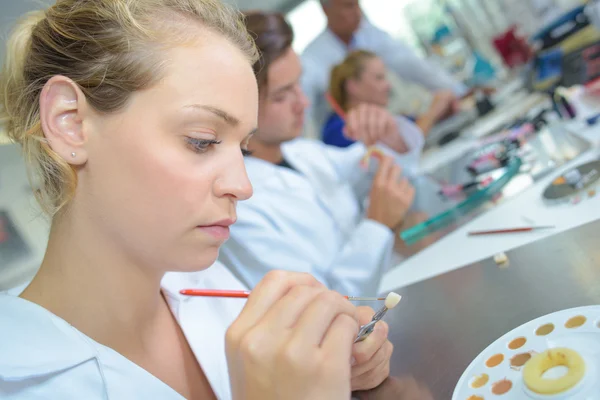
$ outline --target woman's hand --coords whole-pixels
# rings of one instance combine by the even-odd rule
[[[459,99],[455,96],[453,92],[449,91],[439,91],[434,94],[433,99],[429,108],[428,112],[433,118],[436,122],[441,120],[459,111],[460,105]]]
[[[437,91],[434,95],[431,103],[427,111],[418,118],[415,124],[420,127],[423,133],[427,135],[432,128],[434,126],[441,120],[454,114],[460,110],[460,102],[451,91]]]
[[[351,362],[353,343],[359,328],[357,309],[338,293],[328,290],[308,274],[275,271],[268,274],[253,290],[241,314],[228,330],[226,337],[227,360],[231,377],[232,392],[234,400],[273,400],[278,399],[293,400],[310,399],[349,400],[351,393]]]
[[[346,124],[344,130],[345,135],[353,140],[363,142],[366,146],[370,146],[379,142],[383,142],[399,154],[405,153],[409,150],[400,133],[397,125],[396,118],[386,109],[379,106],[368,104],[360,104],[349,111],[346,118]]]
[[[364,340],[355,344],[352,355],[354,361],[351,372],[352,380],[352,391],[373,389],[378,386],[389,377],[390,365],[390,360],[393,350],[393,345],[389,342],[388,337],[389,327],[383,320],[376,324],[373,332]],[[360,324],[364,325],[370,322],[375,312],[371,307],[358,307],[358,315]]]

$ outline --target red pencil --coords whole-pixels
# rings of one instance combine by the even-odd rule
[[[553,226],[542,226],[538,227],[532,227],[512,228],[495,230],[479,231],[468,232],[468,236],[474,236],[489,235],[496,234],[513,233],[530,232],[536,230],[551,229],[556,228]]]
[[[188,296],[213,297],[238,298],[246,298],[250,295],[251,291],[222,290],[201,289],[184,289],[180,291],[180,294]],[[373,297],[361,297],[343,296],[347,299],[351,301],[382,301],[386,299],[385,297],[381,298]]]
[[[325,94],[326,99],[334,111],[338,116],[344,120],[346,119],[346,114],[342,108],[328,91]]]

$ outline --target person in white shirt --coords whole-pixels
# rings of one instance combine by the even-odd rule
[[[349,399],[352,389],[371,389],[387,377],[392,346],[387,339],[387,326],[382,323],[364,342],[353,344],[360,324],[372,318],[373,309],[358,308],[305,273],[271,272],[255,287],[247,301],[231,299],[186,298],[179,293],[184,288],[242,289],[243,285],[218,264],[211,267],[236,218],[236,203],[250,197],[253,191],[244,167],[243,154],[257,123],[258,91],[252,65],[258,53],[237,13],[216,0],[123,0],[101,1],[60,0],[48,9],[27,15],[10,38],[0,81],[0,121],[9,138],[21,144],[35,182],[38,199],[52,221],[46,253],[39,271],[20,296],[0,295],[0,399],[112,399]]]
[[[306,47],[302,54],[304,73],[302,79],[302,86],[311,104],[310,114],[318,126],[322,126],[329,110],[324,96],[329,85],[330,70],[337,64],[341,63],[350,51],[359,49],[368,50],[381,57],[388,69],[406,81],[416,83],[433,92],[440,90],[451,90],[458,98],[468,94],[468,88],[463,84],[455,80],[442,68],[417,55],[409,46],[376,27],[364,17],[358,0],[321,0],[321,4],[327,19],[327,28]]]
[[[238,206],[238,221],[231,231],[231,238],[222,249],[220,259],[244,284],[253,288],[267,272],[276,269],[310,273],[330,289],[358,296],[373,295],[377,290],[382,276],[390,266],[396,228],[401,224],[413,200],[414,190],[390,155],[383,157],[375,175],[359,166],[367,150],[364,141],[377,142],[379,137],[402,134],[392,126],[381,126],[376,122],[362,132],[370,136],[357,136],[358,143],[345,149],[328,146],[317,140],[300,138],[307,102],[299,83],[302,71],[300,60],[291,47],[293,36],[292,29],[280,13],[249,13],[245,19],[248,30],[255,38],[261,57],[255,64],[259,87],[259,115],[257,131],[248,145],[252,155],[246,158],[246,167],[255,192],[252,198]],[[365,120],[366,126],[374,121]],[[397,156],[392,150],[388,149],[390,154]]]

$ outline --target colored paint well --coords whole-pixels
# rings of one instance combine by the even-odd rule
[[[504,358],[504,355],[502,354],[496,354],[488,359],[485,364],[486,364],[487,367],[492,368],[493,368],[499,365],[503,362]]]
[[[471,382],[471,387],[475,389],[478,389],[484,387],[489,381],[489,376],[486,374],[481,374],[481,375],[474,377],[472,381]]]
[[[570,319],[565,323],[565,327],[569,329],[573,329],[578,328],[584,325],[587,320],[588,319],[584,316],[580,315],[574,317]]]
[[[540,326],[536,331],[536,335],[539,336],[546,336],[553,332],[555,328],[555,326],[551,323]]]
[[[502,395],[507,393],[511,390],[513,385],[511,381],[506,379],[501,381],[500,381],[493,384],[492,389],[492,393],[496,395]]]
[[[524,337],[520,337],[511,341],[508,345],[509,349],[514,350],[516,350],[524,346],[527,341],[528,340]]]

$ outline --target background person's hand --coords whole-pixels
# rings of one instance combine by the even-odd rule
[[[317,399],[348,400],[351,394],[351,360],[353,344],[359,329],[357,308],[339,294],[327,289],[308,274],[275,271],[268,274],[253,290],[244,309],[228,330],[226,336],[226,350],[231,382],[233,400],[277,400],[281,399],[292,400]]]
[[[429,133],[432,128],[440,121],[460,111],[461,105],[460,100],[450,91],[439,91],[435,93],[427,111],[418,117],[415,123],[421,130],[425,136]]]
[[[381,321],[376,324],[373,332],[364,340],[354,344],[354,348],[352,354],[354,362],[351,373],[352,379],[352,390],[365,390],[372,389],[378,386],[389,377],[390,365],[390,361],[393,350],[393,345],[389,342],[388,337],[389,327],[385,321]],[[375,312],[371,307],[358,307],[358,312],[359,322],[361,326],[370,322]]]
[[[403,220],[413,202],[415,194],[415,190],[405,177],[401,179],[401,168],[388,156],[382,156],[372,185],[367,212],[367,218],[378,222],[394,230]]]
[[[431,103],[428,111],[432,117],[436,122],[442,120],[459,111],[460,107],[460,100],[451,91],[443,90],[444,91],[439,91],[434,94],[433,99]]]

